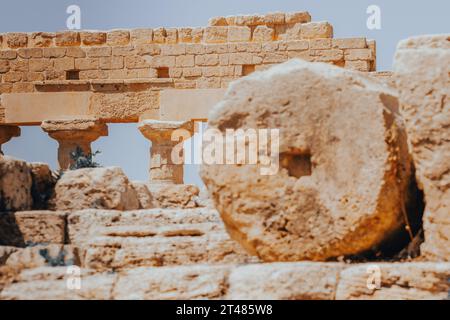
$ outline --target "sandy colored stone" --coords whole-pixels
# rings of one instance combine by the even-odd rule
[[[11,48],[15,49],[17,48],[26,47],[28,43],[28,35],[25,33],[7,33],[5,36],[7,45]]]
[[[211,27],[206,27],[204,30],[204,42],[209,43],[223,43],[227,41],[228,31],[228,27],[222,26],[209,26]]]
[[[50,137],[58,141],[58,162],[61,169],[65,170],[71,167],[74,163],[71,154],[79,148],[82,150],[85,155],[91,154],[91,143],[96,140],[101,136],[108,136],[108,130],[107,125],[95,118],[83,118],[81,119],[59,120],[46,120],[42,122],[41,127],[44,131],[48,133]]]
[[[199,194],[199,189],[196,185],[174,184],[159,184],[149,183],[147,186],[151,194],[152,198],[153,207],[158,208],[192,208],[197,207],[196,199]]]
[[[184,150],[180,147],[182,142],[192,136],[192,121],[171,121],[149,120],[142,120],[138,128],[143,135],[152,142],[150,153],[151,157],[150,166],[150,181],[157,183],[166,183],[183,184],[183,164]],[[174,151],[178,148],[178,159],[174,159]]]
[[[229,27],[228,28],[228,36],[227,41],[230,42],[247,42],[251,40],[251,35],[252,33],[250,28],[246,26],[231,26]]]
[[[259,261],[248,255],[238,243],[230,239],[224,231],[203,232],[199,226],[182,226],[180,227],[171,227],[161,230],[159,234],[154,235],[151,230],[134,230],[129,228],[119,231],[111,231],[112,236],[97,237],[88,242],[84,248],[83,261],[85,267],[98,270],[119,270],[140,267],[155,267],[179,265],[210,264],[241,264]]]
[[[81,290],[69,289],[73,282],[71,280],[72,274],[68,274],[68,267],[39,267],[41,268],[28,269],[24,270],[19,274],[15,276],[15,283],[8,285],[0,294],[0,299],[5,300],[100,300],[106,300],[112,298],[111,294],[117,275],[110,273],[95,273],[91,270],[81,269]]]
[[[3,266],[7,260],[10,255],[18,250],[18,248],[13,246],[8,246],[0,245],[0,266]],[[0,290],[1,292],[1,287]]]
[[[78,250],[74,247],[69,245],[51,244],[49,245],[41,245],[28,247],[19,249],[11,254],[6,261],[5,265],[15,268],[19,270],[24,269],[29,269],[48,266],[53,267],[78,265],[80,264],[78,254]]]
[[[61,47],[65,47],[78,46],[81,44],[80,33],[75,31],[62,31],[56,33],[55,42],[56,46]]]
[[[149,190],[146,183],[144,182],[136,181],[132,181],[132,185],[136,192],[139,201],[140,209],[149,209],[154,208],[153,199],[152,195]]]
[[[120,275],[114,288],[113,294],[115,299],[124,300],[176,300],[219,299],[223,297],[227,289],[227,278],[229,271],[229,267],[219,266],[200,265],[198,266],[190,266],[155,268],[139,268],[124,272]]]
[[[0,213],[0,244],[21,247],[28,245],[33,245],[47,243],[52,243],[61,244],[65,242],[65,238],[66,224],[65,220],[66,214],[62,212],[46,211],[21,211],[13,213]]]
[[[229,279],[229,288],[226,298],[232,300],[333,300],[335,296],[339,273],[343,266],[342,264],[334,263],[325,263],[300,262],[296,263],[274,263],[256,264],[234,268],[230,274]]]
[[[105,32],[85,31],[84,32],[80,32],[81,41],[83,45],[91,46],[92,45],[101,45],[106,43],[106,34]]]
[[[21,133],[21,131],[20,127],[16,126],[4,125],[0,125],[0,157],[2,154],[2,145],[6,143],[15,137],[19,137]],[[0,64],[1,66],[1,61]]]
[[[421,248],[423,254],[430,259],[444,261],[450,260],[450,128],[450,36],[448,35],[422,36],[408,39],[399,43],[395,58],[394,69],[396,86],[399,92],[401,113],[405,120],[409,142],[416,169],[416,176],[419,186],[424,192],[424,200],[426,204],[423,221],[425,233],[425,242]]]
[[[78,244],[83,244],[96,237],[101,236],[111,235],[107,229],[110,227],[122,229],[130,229],[135,228],[136,235],[141,230],[147,229],[149,235],[157,233],[156,229],[171,225],[178,226],[180,225],[192,229],[188,226],[194,225],[198,226],[214,224],[223,229],[223,224],[220,219],[218,212],[215,210],[205,208],[187,209],[166,209],[154,208],[156,209],[132,211],[98,210],[84,210],[71,213],[68,217],[68,232],[70,243]],[[126,233],[121,234],[126,235]]]
[[[107,34],[107,44],[111,46],[115,46],[126,45],[129,43],[130,39],[130,32],[127,30],[112,30],[114,31],[109,31]]]
[[[287,24],[306,23],[311,21],[311,17],[309,13],[307,12],[289,12],[291,13],[286,13],[285,20]]]
[[[0,212],[4,211],[27,210],[31,209],[33,201],[31,193],[32,181],[30,170],[26,162],[7,156],[0,155]]]
[[[266,26],[257,26],[254,31],[253,34],[253,41],[262,42],[272,41],[274,38],[274,29],[271,28]]]
[[[96,269],[120,269],[143,266],[179,265],[184,264],[207,263],[215,264],[222,263],[242,263],[256,260],[247,255],[239,244],[229,238],[219,217],[217,211],[204,208],[201,209],[158,209],[120,212],[116,211],[88,210],[71,213],[68,219],[68,231],[70,242],[83,249],[82,258],[85,266]]]
[[[33,209],[42,210],[48,208],[48,202],[51,197],[53,193],[56,182],[56,178],[55,176],[47,164],[41,163],[28,163],[31,172],[32,180],[32,186],[31,191],[33,199]]]
[[[333,27],[327,22],[311,22],[307,23],[301,24],[301,37],[304,39],[328,38],[333,38]]]
[[[55,210],[79,210],[91,208],[103,209],[126,210],[133,210],[139,208],[139,203],[136,192],[120,167],[106,167],[104,168],[91,168],[66,171],[58,181],[55,187],[55,192],[52,201]]]
[[[416,263],[391,263],[363,264],[347,268],[340,273],[336,296],[336,300],[364,299],[362,300],[443,300],[448,298],[448,293],[450,289],[450,284],[448,280],[450,276],[450,263],[443,263],[418,262]],[[380,281],[378,286],[372,275],[380,270]],[[368,284],[375,286],[372,288],[368,288]]]
[[[209,127],[223,132],[227,129],[249,129],[280,128],[279,169],[271,171],[272,175],[262,175],[260,169],[268,169],[268,165],[202,165],[201,175],[232,238],[243,244],[248,251],[267,261],[321,260],[364,252],[377,245],[404,226],[402,211],[409,175],[409,160],[403,126],[397,114],[397,98],[391,89],[358,73],[324,64],[294,60],[263,72],[257,72],[232,84],[223,100],[210,114]],[[273,161],[278,159],[276,152]]]

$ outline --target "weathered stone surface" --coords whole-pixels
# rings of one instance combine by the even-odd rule
[[[202,265],[198,266],[167,267],[163,268],[139,268],[124,272],[119,277],[115,286],[113,295],[115,299],[156,300],[160,299],[169,300],[219,299],[222,298],[227,289],[227,278],[229,271],[229,267],[223,266],[215,266]]]
[[[133,236],[133,234],[137,237],[146,235],[149,236],[157,234],[159,230],[168,231],[163,228],[178,227],[192,229],[194,225],[197,228],[204,226],[216,225],[219,229],[224,230],[219,215],[216,210],[201,208],[195,209],[157,209],[119,212],[121,211],[95,210],[84,210],[71,213],[68,217],[68,232],[70,243],[77,245],[84,244],[97,237],[102,236],[111,236],[115,235],[120,236]],[[118,231],[117,228],[130,229],[128,233]],[[133,232],[130,231],[134,228]]]
[[[196,200],[199,194],[199,189],[196,185],[174,184],[157,184],[149,183],[147,186],[150,191],[152,198],[153,207],[158,208],[194,208],[198,206],[198,204]]]
[[[94,269],[120,269],[144,266],[162,266],[201,263],[240,263],[257,261],[254,257],[250,257],[240,246],[228,236],[216,210],[207,209],[153,209],[147,210],[121,212],[115,211],[88,210],[72,213],[68,219],[68,231],[70,242],[82,248],[81,258],[84,266]]]
[[[416,169],[416,176],[419,186],[424,192],[426,206],[424,216],[425,243],[421,247],[422,252],[425,256],[434,260],[450,261],[450,121],[450,35],[435,36],[423,36],[402,41],[398,46],[394,66],[395,78],[401,105],[401,112],[405,120],[410,146]]]
[[[28,165],[30,169],[32,178],[32,185],[31,192],[33,199],[33,209],[47,209],[49,200],[53,193],[56,182],[56,178],[53,174],[48,165],[43,163],[29,163]]]
[[[11,254],[6,261],[5,265],[15,268],[19,270],[24,269],[29,269],[48,266],[53,267],[79,265],[80,261],[78,254],[78,248],[68,245],[49,244],[51,245],[41,245],[23,248],[16,251]]]
[[[2,145],[10,140],[11,138],[20,136],[21,132],[21,131],[20,127],[16,126],[4,125],[0,125],[0,156],[3,155],[2,149]],[[6,70],[2,70],[2,65],[5,65],[4,62],[0,62],[0,72],[4,71]]]
[[[130,210],[139,209],[139,201],[136,193],[128,179],[120,168],[116,167],[106,167],[104,168],[90,168],[66,171],[56,184],[54,196],[52,199],[53,205],[56,210],[79,210],[91,208],[103,209],[126,210]]]
[[[259,261],[248,255],[237,242],[233,241],[224,231],[202,231],[208,226],[204,225],[203,228],[196,226],[169,228],[158,234],[154,235],[152,230],[142,230],[142,228],[127,228],[109,231],[112,236],[94,238],[85,246],[85,250],[82,260],[85,267],[98,270],[116,270],[140,267],[156,267],[178,265],[209,264],[239,264]],[[210,225],[210,229],[215,227]]]
[[[182,184],[183,180],[183,165],[184,153],[181,142],[189,138],[192,134],[192,121],[170,121],[148,120],[143,120],[139,125],[139,129],[144,136],[152,142],[151,150],[150,173],[150,181],[157,183],[169,183]],[[174,159],[173,155],[177,148],[179,149],[178,153],[179,159]]]
[[[203,165],[201,175],[210,192],[231,236],[245,246],[248,251],[267,261],[318,260],[359,253],[373,248],[404,225],[402,211],[410,170],[405,134],[397,113],[397,99],[393,90],[358,73],[324,64],[294,60],[263,72],[257,72],[233,83],[223,101],[217,105],[210,115],[209,127],[224,133],[226,129],[280,129],[280,169],[272,175],[261,175],[261,170],[269,165]],[[271,159],[276,162],[278,153]]]
[[[6,156],[0,156],[0,211],[28,210],[31,209],[33,201],[31,193],[32,181],[30,170],[26,162]]]
[[[136,192],[138,198],[139,204],[139,208],[142,209],[150,209],[155,207],[153,202],[153,198],[145,182],[136,181],[132,181],[132,186]]]
[[[349,267],[341,272],[337,289],[336,299],[341,300],[353,299],[376,300],[440,300],[447,299],[450,288],[450,284],[448,280],[450,276],[450,263],[431,263],[427,262],[421,263],[416,263],[393,263],[365,264]],[[380,272],[379,284],[378,285],[376,278],[377,267]],[[373,287],[373,289],[369,289],[368,284]]]
[[[70,154],[79,148],[87,155],[91,154],[91,143],[96,140],[101,136],[108,136],[108,130],[107,125],[95,118],[86,118],[84,119],[58,120],[47,120],[42,122],[41,128],[50,135],[49,136],[58,141],[58,161],[61,169],[65,170],[71,167],[75,163]]]
[[[112,299],[111,294],[117,275],[110,273],[95,273],[91,270],[81,269],[81,288],[78,290],[73,286],[77,284],[72,280],[74,277],[74,273],[68,273],[67,267],[42,267],[38,268],[23,270],[20,274],[14,276],[15,283],[8,286],[0,293],[0,299],[5,300],[79,300],[83,299],[103,300]],[[0,279],[2,278],[0,269]]]
[[[226,298],[233,300],[325,300],[333,300],[335,296],[339,273],[344,265],[336,263],[323,263],[299,262],[297,263],[276,263],[256,264],[234,268],[229,277],[229,290]]]
[[[22,211],[24,212],[7,213],[9,212],[0,213],[0,244],[21,247],[28,245],[33,245],[47,243],[63,244],[65,240],[66,214],[62,212],[44,211]]]

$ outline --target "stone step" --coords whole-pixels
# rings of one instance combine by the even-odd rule
[[[79,211],[72,213],[68,216],[68,233],[70,243],[79,245],[90,241],[94,238],[100,236],[115,236],[120,237],[133,236],[137,237],[169,234],[170,230],[194,229],[204,233],[216,228],[219,230],[224,230],[223,224],[217,211],[212,209],[204,208],[196,208],[194,209],[156,209],[129,211],[87,210]]]
[[[357,264],[310,262],[286,262],[284,263],[273,263],[242,265],[231,264],[227,265],[201,265],[158,267],[144,267],[116,272],[97,272],[87,269],[80,269],[80,290],[74,289],[78,278],[76,270],[65,267],[44,267],[24,270],[18,274],[12,274],[0,294],[0,299],[167,299],[328,299],[443,299],[448,297],[450,269],[450,263],[417,262],[403,263]],[[371,272],[377,266],[380,272],[379,286],[369,289],[367,285],[372,283]],[[0,280],[9,276],[0,269]]]
[[[89,242],[84,248],[82,260],[82,265],[89,268],[101,270],[113,270],[139,267],[144,266],[153,266],[157,267],[175,265],[186,265],[203,263],[208,264],[249,263],[259,261],[256,257],[251,256],[237,243],[229,238],[225,232],[217,232],[206,235],[167,236],[167,237],[160,236],[144,238],[130,237],[98,237]]]

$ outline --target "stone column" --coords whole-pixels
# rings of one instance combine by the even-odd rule
[[[75,119],[73,120],[47,120],[42,122],[41,126],[44,131],[48,133],[50,137],[58,141],[59,146],[58,151],[58,161],[61,169],[68,169],[73,162],[71,154],[79,146],[85,154],[91,153],[91,143],[96,140],[101,136],[108,136],[108,129],[106,124],[102,123],[97,119]]]
[[[172,134],[177,129],[186,129],[192,137],[192,121],[171,121],[143,120],[139,126],[139,129],[144,136],[152,142],[152,145],[150,155],[151,159],[150,168],[150,181],[154,183],[166,183],[183,184],[183,164],[174,163],[171,156],[173,148],[180,143],[179,140],[175,141],[172,141]],[[181,149],[179,155],[184,156],[183,152]]]
[[[3,154],[2,149],[2,145],[10,140],[14,137],[16,137],[20,136],[21,132],[21,131],[20,127],[12,125],[0,125],[0,154]]]

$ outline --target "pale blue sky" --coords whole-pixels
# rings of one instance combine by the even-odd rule
[[[335,37],[363,36],[377,40],[377,58],[378,70],[390,70],[397,42],[415,34],[450,33],[450,20],[448,16],[450,9],[450,1],[446,0],[277,0],[89,0],[3,0],[0,15],[0,32],[23,31],[55,31],[65,29],[66,9],[71,4],[80,5],[82,13],[82,29],[116,29],[114,28],[205,26],[210,17],[221,15],[264,13],[276,11],[297,11],[306,10],[310,12],[314,21],[328,20],[334,27]],[[132,179],[146,180],[148,176],[149,142],[140,135],[135,124],[109,125],[109,137],[100,138],[93,145],[93,149],[103,151],[97,160],[104,165],[120,165]],[[14,139],[3,147],[5,153],[30,161],[48,162],[52,167],[56,167],[56,154],[57,142],[51,139],[38,127],[22,127],[22,137]],[[365,10],[372,4],[377,5],[381,8],[382,30],[368,30],[366,26],[367,15]],[[185,181],[190,182],[199,182],[195,167],[186,169]]]

